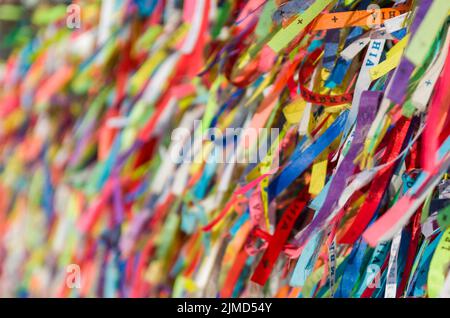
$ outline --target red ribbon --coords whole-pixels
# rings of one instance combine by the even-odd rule
[[[308,81],[312,75],[316,66],[317,62],[323,51],[322,49],[317,49],[311,53],[299,71],[299,84],[301,95],[305,101],[315,104],[319,104],[325,106],[334,106],[351,103],[353,98],[353,92],[340,95],[325,95],[313,92],[312,90],[308,89],[305,85]]]
[[[308,198],[303,195],[301,195],[293,201],[287,208],[278,224],[273,237],[270,239],[269,244],[256,269],[252,276],[251,280],[257,284],[264,285],[273,269],[275,262],[282,250],[284,245],[287,240],[298,217],[306,205]]]
[[[370,187],[368,196],[359,211],[349,229],[338,239],[338,243],[343,244],[354,244],[361,235],[369,223],[378,207],[388,185],[395,167],[393,163],[392,165],[386,167],[377,173]],[[410,124],[410,120],[404,117],[402,117],[389,135],[389,143],[385,152],[384,157],[387,159],[383,162],[389,162],[395,159],[400,153]]]

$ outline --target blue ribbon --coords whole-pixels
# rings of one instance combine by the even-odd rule
[[[293,155],[293,159],[283,171],[270,184],[268,188],[268,193],[270,202],[284,190],[311,165],[317,156],[321,153],[341,134],[349,112],[347,110],[342,113],[324,133],[311,145],[303,151],[299,151],[299,145],[301,148],[302,143],[298,145]],[[299,156],[296,156],[297,152]]]

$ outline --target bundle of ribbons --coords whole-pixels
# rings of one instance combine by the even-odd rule
[[[81,1],[68,2],[18,1],[0,4],[1,37],[0,84],[0,297],[354,297],[359,298],[450,297],[450,114],[450,0],[249,0],[123,0]]]

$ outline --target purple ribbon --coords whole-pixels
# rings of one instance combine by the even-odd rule
[[[414,64],[404,57],[403,56],[393,79],[393,83],[396,83],[391,86],[387,95],[390,100],[396,104],[403,104],[407,91],[410,78],[415,68]],[[432,0],[422,0],[418,8],[414,19],[411,25],[410,29],[411,39],[413,38],[424,18],[430,7],[432,3]]]
[[[364,91],[361,97],[360,106],[356,123],[355,134],[348,152],[338,167],[334,177],[331,181],[330,187],[325,201],[313,220],[299,236],[295,243],[301,245],[305,243],[307,238],[322,225],[323,225],[335,206],[346,186],[348,178],[353,174],[355,167],[354,161],[363,148],[365,140],[371,125],[376,115],[383,93],[380,91]]]

